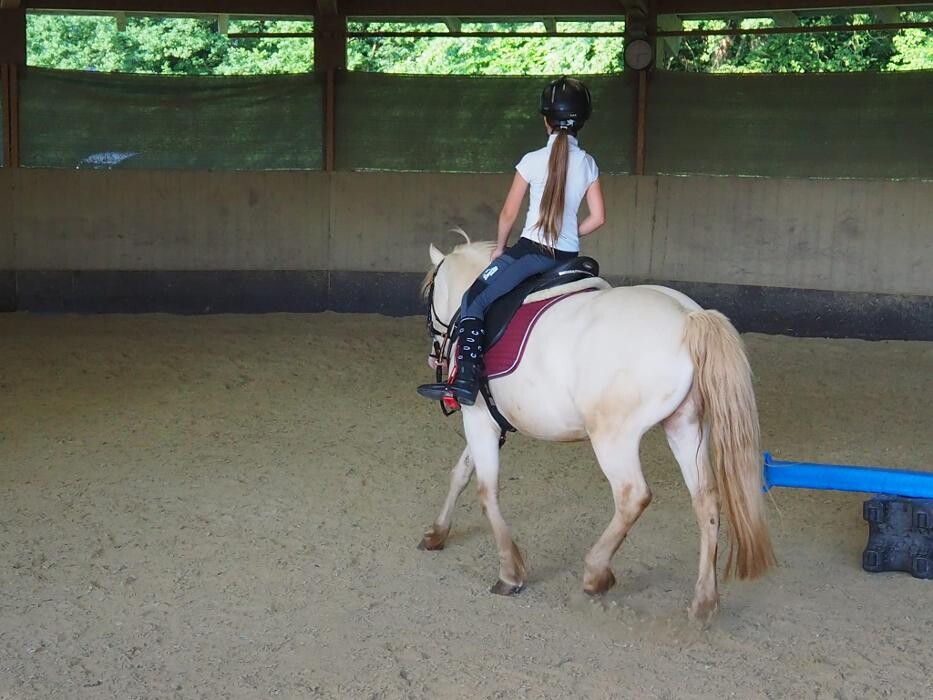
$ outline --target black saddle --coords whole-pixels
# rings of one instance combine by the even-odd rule
[[[564,262],[548,271],[528,278],[513,290],[497,300],[487,309],[485,317],[485,329],[488,348],[492,347],[502,336],[513,317],[528,296],[533,293],[583,279],[599,277],[599,263],[592,258],[580,256]]]

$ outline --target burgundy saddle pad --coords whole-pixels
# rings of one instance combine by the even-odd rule
[[[547,310],[562,300],[581,292],[574,292],[535,302],[525,304],[516,312],[503,335],[484,355],[485,373],[489,379],[506,376],[517,369],[521,361],[529,339],[536,323]]]

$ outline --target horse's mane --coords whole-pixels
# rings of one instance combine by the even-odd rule
[[[449,261],[457,263],[467,263],[472,266],[483,268],[488,261],[490,252],[494,249],[495,243],[487,241],[472,242],[462,229],[453,229],[465,237],[466,242],[458,245],[449,253],[445,256],[444,261]],[[422,299],[426,300],[430,289],[440,267],[435,265],[428,270],[420,286],[420,292]]]

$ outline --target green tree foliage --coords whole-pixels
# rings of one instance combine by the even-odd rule
[[[38,14],[27,17],[27,60],[30,65],[62,69],[113,72],[199,75],[301,73],[313,69],[312,39],[230,39],[217,31],[216,22],[191,18],[129,18],[124,32],[119,31],[114,17],[67,16]],[[231,31],[265,33],[311,31],[311,22],[239,21],[231,24]]]
[[[891,60],[891,67],[895,69],[911,70],[928,69],[933,68],[933,32],[927,29],[907,29],[897,34],[893,39],[896,52]],[[904,21],[933,21],[933,13],[915,13],[904,13]]]
[[[351,40],[348,52],[349,69],[395,73],[491,75],[545,75],[563,73],[587,74],[619,72],[622,68],[622,37],[546,37],[540,24],[513,24],[471,23],[463,27],[463,31],[490,32],[521,31],[542,33],[542,37],[462,38],[386,37],[366,37]],[[588,24],[561,23],[561,31],[622,31],[624,24],[620,23],[601,23],[595,30]],[[366,23],[365,28],[370,31],[399,31],[404,25],[384,23]],[[415,31],[444,30],[443,25],[417,25]]]
[[[124,31],[119,31],[114,17],[30,14],[27,26],[29,65],[63,69],[190,75],[273,74],[307,72],[313,67],[313,41],[309,38],[287,39],[279,38],[233,39],[217,31],[216,22],[196,18],[130,17]],[[462,38],[380,37],[351,38],[348,48],[348,68],[355,70],[423,74],[507,74],[608,73],[622,70],[622,40],[618,37],[545,37],[541,23],[505,24],[464,24],[464,31],[541,31],[543,37]],[[660,63],[668,70],[712,72],[783,72],[904,70],[933,69],[933,32],[927,29],[910,29],[897,32],[861,31],[856,32],[690,37],[672,45]],[[311,32],[311,23],[274,20],[234,20],[229,32],[250,33]],[[771,25],[771,20],[711,20],[689,23],[688,29],[752,28]],[[870,14],[803,18],[801,24],[821,26],[874,21]],[[431,29],[445,31],[445,25],[351,24],[351,30],[391,31]],[[563,31],[621,31],[622,23],[601,23],[598,29],[587,23],[560,23]],[[930,21],[933,13],[904,13],[905,21]]]
[[[832,72],[875,71],[897,68],[892,62],[897,53],[894,33],[881,31],[858,31],[852,32],[791,33],[786,34],[691,37],[684,39],[675,55],[668,59],[664,67],[670,70],[713,72]],[[713,30],[726,29],[748,29],[771,26],[771,20],[742,20],[712,21],[691,22],[685,29]],[[801,20],[801,27],[814,26],[857,25],[871,22],[873,18],[863,15],[809,17]]]

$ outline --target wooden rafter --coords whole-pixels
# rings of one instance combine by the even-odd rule
[[[619,18],[638,0],[580,0],[570,3],[565,0],[398,0],[394,2],[384,0],[267,0],[137,0],[22,0],[21,5],[32,10],[88,11],[181,14],[227,14],[309,16],[316,13],[357,17],[400,18],[423,17],[556,17],[594,17]],[[933,3],[896,0],[656,0],[655,5],[658,14],[671,14],[685,16],[756,13],[763,15],[776,12],[879,8],[933,8]],[[11,7],[19,0],[0,0]]]
[[[742,29],[738,28],[712,29],[672,31],[658,31],[655,35],[659,37],[694,36],[725,36],[750,35],[803,34],[844,33],[871,31],[896,31],[915,28],[933,29],[933,22],[919,21],[915,22],[848,24],[825,25],[798,27],[769,27]]]
[[[840,10],[864,11],[868,8],[887,7],[895,7],[909,5],[931,7],[930,3],[909,2],[905,3],[895,0],[691,0],[657,0],[658,14],[678,14],[684,16],[727,14],[742,14],[757,13],[762,16],[785,12],[806,11],[810,12]]]

